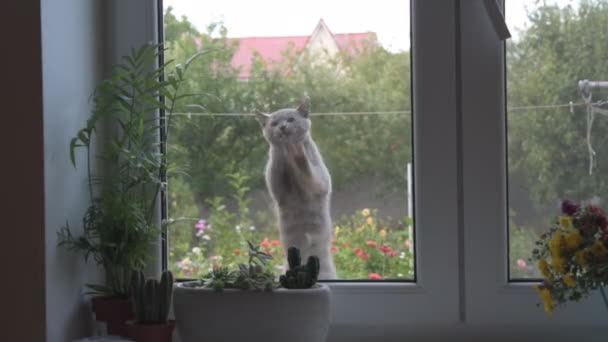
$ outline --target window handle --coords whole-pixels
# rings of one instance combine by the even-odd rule
[[[496,0],[484,0],[484,5],[488,16],[500,40],[505,40],[511,37],[511,35],[507,26],[503,15]]]

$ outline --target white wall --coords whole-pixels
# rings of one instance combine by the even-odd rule
[[[62,342],[89,335],[90,311],[82,294],[82,284],[101,281],[102,275],[93,262],[84,263],[82,254],[71,253],[62,248],[57,248],[57,232],[68,220],[71,227],[77,234],[82,232],[82,216],[89,202],[86,184],[86,159],[82,150],[77,159],[77,169],[72,168],[69,158],[69,142],[78,130],[83,127],[91,109],[90,96],[103,73],[103,12],[102,0],[41,0],[42,48],[44,127],[45,226],[45,230],[47,342]]]

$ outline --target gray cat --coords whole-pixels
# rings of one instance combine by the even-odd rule
[[[262,127],[263,134],[270,146],[269,160],[266,166],[266,183],[277,210],[279,230],[283,249],[294,246],[300,249],[304,262],[311,254],[320,258],[320,279],[336,279],[336,272],[330,249],[332,225],[330,213],[331,178],[317,147],[310,135],[309,100],[305,99],[297,109],[282,109],[270,114],[256,113],[257,118]]]

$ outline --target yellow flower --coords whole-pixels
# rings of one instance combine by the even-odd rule
[[[544,302],[544,310],[550,315],[552,315],[553,311],[552,300],[548,300]]]
[[[335,226],[334,230],[334,234],[336,237],[339,233],[341,229],[339,226]]]
[[[368,225],[373,225],[374,221],[372,217],[368,217],[367,220],[366,219]]]
[[[570,274],[566,274],[562,279],[563,282],[567,287],[572,288],[576,287],[577,283],[576,282],[575,276],[574,278],[573,274],[569,273]]]
[[[575,229],[568,233],[565,238],[566,246],[569,251],[573,251],[577,249],[582,243],[583,242],[583,238],[578,229]]]
[[[362,214],[365,218],[366,217],[370,215],[370,210],[367,208],[366,208],[362,210]]]
[[[584,250],[580,250],[575,253],[575,260],[578,265],[582,266],[586,265],[586,251]]]
[[[551,296],[551,292],[547,288],[539,286],[540,285],[535,285],[535,287],[542,299],[544,304],[544,308],[545,310],[548,314],[552,314],[553,312],[553,301]]]
[[[546,260],[545,258],[541,258],[538,263],[538,268],[545,279],[549,279],[551,278],[551,274],[549,270],[549,265]]]
[[[385,237],[386,235],[387,234],[385,229],[381,229],[379,232],[379,234],[381,237]]]
[[[561,231],[556,231],[549,241],[548,246],[549,244],[549,249],[553,258],[559,258],[561,254],[563,235]]]
[[[565,229],[570,229],[572,225],[572,218],[569,216],[560,216],[559,219],[559,225]]]
[[[565,259],[562,257],[558,257],[556,258],[552,258],[552,265],[554,269],[557,273],[564,273],[565,271]]]
[[[603,243],[603,242],[598,240],[598,241],[595,242],[591,248],[591,251],[594,256],[599,258],[604,257],[608,255],[608,248],[607,250]]]

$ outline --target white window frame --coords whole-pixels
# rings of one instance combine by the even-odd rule
[[[412,0],[412,62],[414,145],[416,283],[329,283],[332,290],[332,326],[330,341],[408,338],[420,341],[473,338],[484,338],[491,342],[498,338],[516,338],[520,341],[535,338],[576,336],[592,341],[605,336],[607,315],[599,301],[580,303],[558,312],[551,319],[533,304],[539,300],[530,284],[509,284],[507,277],[506,179],[504,81],[504,44],[498,41],[483,10],[481,0]],[[157,0],[108,0],[106,19],[107,56],[109,63],[114,63],[131,48],[157,39]],[[152,268],[158,272],[160,266],[160,252],[157,250]]]

